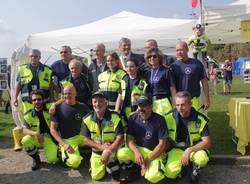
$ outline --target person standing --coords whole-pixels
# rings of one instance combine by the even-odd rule
[[[98,76],[103,72],[107,70],[108,70],[108,66],[107,66],[105,54],[105,45],[101,43],[97,43],[94,49],[93,50],[94,54],[96,58],[92,60],[91,64],[89,66],[89,72],[91,76],[90,81],[91,86],[92,84],[92,93],[96,92],[99,88]]]
[[[91,98],[90,100],[91,93],[92,89],[91,91],[90,83],[84,74],[81,73],[82,69],[82,64],[79,60],[75,59],[72,59],[69,64],[70,74],[69,76],[68,76],[60,82],[60,85],[63,93],[63,88],[69,85],[71,85],[73,84],[76,89],[77,94],[76,95],[76,101],[83,103],[90,107],[91,107]]]
[[[200,105],[199,102],[199,97],[201,93],[201,90],[200,83],[201,81],[203,91],[204,93],[203,106],[204,104],[204,110],[208,110],[210,103],[209,95],[208,78],[205,69],[203,65],[199,60],[193,59],[188,57],[188,47],[187,43],[183,41],[179,41],[176,46],[176,53],[177,61],[171,65],[171,69],[172,69],[176,87],[177,92],[182,91],[187,91],[191,94],[192,100],[192,104],[195,109],[198,110]]]
[[[149,89],[151,90],[149,95],[152,96],[153,100],[153,108],[154,112],[158,113],[162,115],[163,115],[172,109],[171,98],[175,95],[176,91],[175,83],[174,83],[172,71],[168,68],[164,67],[162,63],[163,56],[160,50],[152,48],[153,49],[149,49],[145,54],[145,57],[146,61],[151,68],[151,69],[146,72],[145,77],[146,80],[149,85]]]
[[[66,77],[70,75],[70,70],[68,66],[68,65],[73,58],[72,51],[71,47],[69,46],[62,46],[60,49],[60,53],[61,59],[54,62],[51,66],[53,73],[53,81],[55,86],[54,87],[56,92],[60,93],[60,89],[61,90],[59,86],[60,82],[61,81],[66,78]],[[83,73],[87,78],[89,77],[88,70],[88,69],[86,65],[82,63],[82,69],[81,73]]]
[[[108,108],[111,110],[115,110],[115,107],[118,96],[118,90],[121,86],[121,81],[124,77],[126,74],[127,73],[123,70],[119,68],[119,57],[116,52],[113,52],[107,55],[107,63],[109,70],[106,71],[102,73],[98,76],[99,86],[100,89],[104,94],[108,102]]]
[[[165,175],[169,178],[174,179],[180,174],[183,167],[189,166],[191,170],[190,179],[192,183],[197,183],[198,179],[198,173],[201,167],[205,166],[209,160],[209,154],[208,149],[211,144],[210,136],[209,135],[208,118],[203,114],[197,111],[192,107],[191,96],[189,92],[186,91],[176,92],[175,99],[175,103],[176,107],[166,115],[166,119],[169,137],[168,137],[170,145],[167,154],[167,162],[165,166]]]
[[[50,133],[50,120],[48,110],[49,106],[50,108],[50,103],[44,103],[44,95],[42,91],[40,90],[36,90],[31,92],[31,99],[33,106],[33,108],[27,111],[24,116],[23,131],[24,136],[21,141],[22,144],[24,149],[27,153],[33,159],[33,163],[31,168],[32,170],[36,170],[40,168],[40,162],[41,164],[40,157],[38,151],[38,149],[41,145],[44,149],[45,157],[49,163],[54,163],[58,161],[58,156],[57,158],[58,152],[58,146],[54,141]]]
[[[127,75],[122,79],[121,84],[121,88],[119,89],[119,93],[118,98],[116,102],[116,111],[121,113],[125,119],[126,120],[128,120],[129,116],[137,109],[136,102],[139,96],[147,94],[149,90],[147,82],[139,75],[139,65],[137,60],[135,59],[128,59],[126,66]]]
[[[50,133],[58,143],[60,147],[62,161],[69,167],[76,168],[80,165],[82,158],[79,151],[79,146],[83,146],[83,138],[81,134],[82,122],[82,118],[90,112],[89,108],[84,104],[80,103],[76,101],[76,88],[72,85],[68,85],[63,90],[63,95],[64,101],[55,107],[55,113],[51,116],[51,120]]]
[[[225,96],[226,95],[231,93],[231,88],[233,76],[232,75],[232,64],[230,60],[228,59],[227,59],[224,64],[223,69],[224,86],[223,88]]]
[[[120,165],[116,157],[116,152],[123,142],[124,133],[123,129],[119,115],[115,112],[108,110],[107,103],[106,99],[104,95],[101,91],[98,91],[92,95],[92,99],[93,111],[86,116],[83,120],[83,128],[84,144],[92,148],[92,154],[90,160],[91,174],[92,180],[99,180],[103,178],[106,170],[110,174],[113,180],[112,184],[113,183],[119,183],[120,177]]]
[[[216,66],[213,62],[210,66],[208,73],[209,75],[209,80],[211,88],[210,90],[212,94],[213,93],[215,95],[217,95],[217,89],[216,89],[218,77],[217,79],[217,71],[215,66]]]

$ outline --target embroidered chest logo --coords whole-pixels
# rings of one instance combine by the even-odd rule
[[[153,134],[149,131],[146,131],[145,138],[147,140],[151,139],[152,135]]]
[[[189,75],[189,73],[190,75],[192,71],[190,67],[186,67],[185,70],[185,74]]]
[[[80,113],[76,113],[75,115],[75,119],[78,120],[80,120],[82,118]]]
[[[111,129],[114,125],[113,122],[109,121],[111,122],[108,122],[108,125]]]

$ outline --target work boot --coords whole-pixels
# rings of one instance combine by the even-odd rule
[[[34,171],[40,168],[41,160],[40,161],[40,157],[37,152],[36,154],[32,155],[31,156],[33,160],[32,168],[31,166],[32,171]]]
[[[191,168],[190,179],[190,183],[193,184],[198,184],[198,174],[199,166],[197,166],[197,165],[193,163]]]
[[[14,141],[14,149],[13,147],[14,151],[20,151],[22,148],[20,140],[21,140],[21,129],[16,127],[16,128],[13,129],[12,132],[13,137]]]

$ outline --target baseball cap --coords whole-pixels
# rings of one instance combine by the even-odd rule
[[[92,98],[97,97],[101,97],[106,98],[103,92],[99,90],[97,91],[96,92],[92,94]]]
[[[152,103],[151,99],[148,97],[144,95],[141,95],[136,101],[136,105],[151,105]]]

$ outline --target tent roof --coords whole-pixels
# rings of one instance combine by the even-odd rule
[[[250,39],[245,38],[240,36],[240,32],[241,26],[240,24],[242,20],[250,20],[250,1],[248,0],[239,0],[235,2],[224,6],[214,7],[205,7],[204,12],[204,22],[206,26],[206,33],[209,37],[212,43],[233,43],[240,42],[242,43],[250,41]]]
[[[132,43],[132,48],[135,49],[143,48],[144,43],[148,39],[156,39],[160,46],[174,47],[178,39],[187,39],[192,33],[192,28],[195,24],[195,20],[185,19],[161,18],[157,18],[149,17],[134,13],[124,11],[119,13],[88,24],[70,28],[35,34],[31,34],[28,38],[26,42],[26,46],[32,48],[37,48],[48,51],[52,49],[50,47],[59,48],[63,45],[69,45],[73,48],[89,49],[93,47],[96,43],[101,42],[106,44],[108,50],[113,50],[118,48],[118,43],[121,37],[127,37],[131,39]]]

